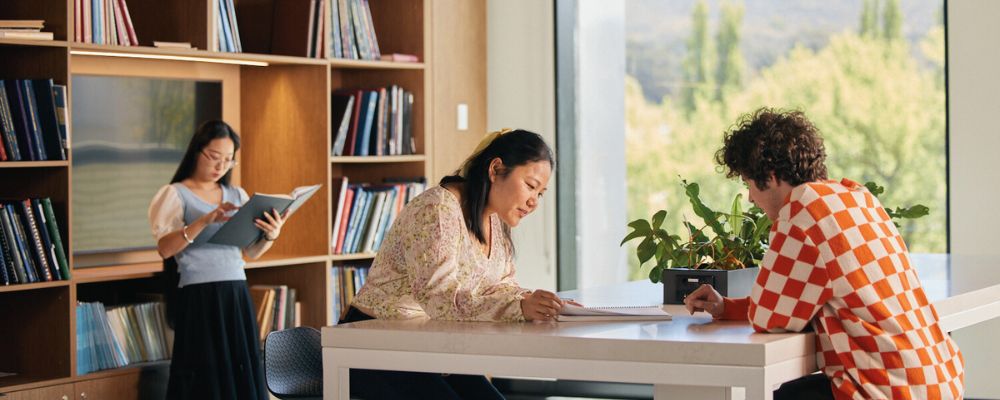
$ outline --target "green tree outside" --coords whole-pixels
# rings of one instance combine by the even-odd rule
[[[701,184],[704,202],[718,209],[727,208],[735,194],[746,189],[740,182],[726,179],[714,162],[714,153],[721,146],[723,133],[743,114],[763,106],[803,110],[824,134],[831,179],[845,177],[862,182],[872,180],[887,188],[881,199],[887,206],[922,204],[930,206],[931,214],[923,219],[906,221],[901,230],[911,252],[946,252],[946,225],[944,31],[940,23],[928,32],[917,48],[925,61],[917,60],[900,33],[901,17],[897,0],[884,2],[881,18],[875,19],[866,13],[878,13],[875,0],[865,3],[858,30],[833,35],[825,47],[815,50],[796,46],[778,60],[735,84],[724,77],[721,60],[731,57],[738,59],[738,44],[723,54],[721,42],[740,35],[721,34],[737,24],[743,7],[726,4],[733,16],[721,18],[718,59],[707,63],[707,37],[699,28],[701,1],[691,17],[696,21],[689,46],[699,46],[697,51],[706,56],[704,60],[685,59],[685,76],[692,78],[687,67],[694,64],[717,72],[716,79],[708,79],[692,87],[704,87],[699,96],[696,91],[681,90],[677,100],[668,97],[657,103],[644,99],[640,83],[628,76],[625,83],[628,219],[647,218],[658,209],[668,210],[667,228],[679,232],[684,219],[695,220],[680,185],[681,178]],[[632,279],[645,278],[634,256],[630,258]],[[867,22],[882,25],[878,27],[866,26]],[[720,98],[708,93],[726,93]],[[722,89],[723,81],[731,89]]]

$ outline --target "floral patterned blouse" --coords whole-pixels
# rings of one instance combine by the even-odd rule
[[[444,187],[438,186],[425,191],[407,205],[393,224],[370,269],[366,282],[353,301],[353,305],[362,311],[380,319],[400,319],[417,317],[426,315],[433,319],[466,321],[524,321],[519,300],[530,291],[521,288],[514,279],[515,272],[510,239],[497,215],[490,216],[492,237],[491,254],[487,257],[479,243],[464,224],[462,209],[456,196]]]

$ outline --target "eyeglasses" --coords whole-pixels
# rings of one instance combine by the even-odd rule
[[[238,161],[234,159],[228,160],[220,158],[217,158],[202,150],[201,154],[212,163],[216,165],[222,164],[226,169],[231,169],[238,165]]]

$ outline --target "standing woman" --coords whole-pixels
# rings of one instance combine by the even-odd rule
[[[351,322],[369,319],[400,319],[426,316],[432,319],[463,321],[553,321],[564,304],[554,293],[542,290],[531,291],[520,287],[514,277],[514,249],[509,230],[536,209],[549,181],[554,165],[553,153],[538,134],[522,130],[495,132],[487,136],[460,169],[411,201],[396,219],[370,269],[366,283],[355,298],[343,322]],[[478,376],[363,370],[352,370],[350,387],[354,393],[366,399],[495,399],[503,397],[484,377]]]
[[[230,126],[221,121],[209,121],[200,126],[192,138],[171,183],[161,188],[152,201],[149,210],[149,218],[159,255],[165,259],[175,258],[180,278],[173,307],[175,336],[167,393],[169,399],[268,399],[261,361],[255,312],[247,287],[242,255],[255,259],[267,251],[278,236],[284,220],[275,210],[256,220],[257,227],[263,231],[262,239],[243,250],[235,246],[213,244],[206,242],[248,197],[244,189],[230,185],[231,171],[237,164],[235,155],[240,146],[240,139]]]

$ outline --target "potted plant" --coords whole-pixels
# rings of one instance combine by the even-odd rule
[[[654,283],[663,282],[664,304],[681,304],[686,295],[702,284],[710,284],[724,296],[733,297],[748,296],[758,272],[758,265],[768,247],[771,222],[759,207],[754,206],[744,211],[742,193],[736,196],[728,213],[715,211],[701,201],[699,184],[682,181],[682,185],[694,212],[704,224],[699,227],[685,219],[683,236],[669,232],[662,226],[668,212],[664,210],[657,211],[650,220],[640,219],[631,222],[627,225],[632,229],[622,241],[621,245],[633,240],[640,239],[636,252],[641,266],[651,259],[655,262],[649,272],[649,279]],[[908,208],[885,209],[891,218],[917,218],[927,215],[929,210],[926,206],[917,205]],[[864,184],[874,196],[879,196],[885,189],[872,182]]]

